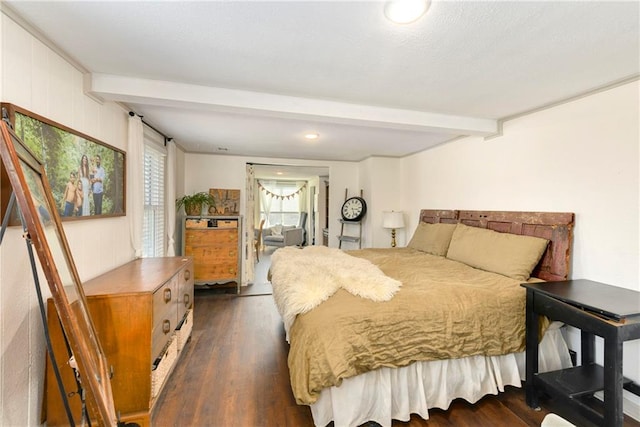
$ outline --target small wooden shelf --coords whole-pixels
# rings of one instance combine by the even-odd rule
[[[592,363],[592,364],[544,373],[539,373],[535,375],[537,384],[541,385],[548,390],[554,390],[571,398],[577,398],[582,396],[589,395],[604,389],[604,368],[598,364]],[[633,382],[627,378],[623,378],[623,385],[627,385]]]
[[[361,224],[361,221],[350,221],[342,219],[339,219],[339,222],[345,224]]]
[[[337,236],[339,241],[339,248],[342,248],[342,242],[353,243],[358,243],[358,247],[361,248],[362,228],[362,221],[350,221],[340,218],[339,221],[341,224],[341,234]],[[358,235],[353,235],[345,234],[349,230],[345,230],[345,226],[353,232],[353,227],[348,226],[357,226],[357,231]]]

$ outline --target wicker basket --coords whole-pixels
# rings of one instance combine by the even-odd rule
[[[183,349],[191,334],[193,326],[193,310],[189,310],[187,314],[180,325],[176,331],[177,345],[177,352],[179,353]]]
[[[202,204],[200,203],[195,203],[191,204],[185,204],[185,211],[188,216],[200,216],[202,212]]]
[[[159,360],[156,364],[152,372],[152,382],[151,386],[152,390],[152,398],[155,398],[159,393],[177,358],[177,340],[174,335],[165,348],[165,350]]]

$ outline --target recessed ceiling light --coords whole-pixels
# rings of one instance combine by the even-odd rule
[[[314,140],[319,138],[319,133],[315,132],[310,132],[306,134],[305,135],[304,137],[309,140]]]
[[[277,171],[276,174],[279,175],[283,175],[283,172],[279,171]]]
[[[412,23],[421,17],[429,8],[431,1],[429,0],[394,0],[386,3],[384,10],[385,16],[394,23],[403,24]]]

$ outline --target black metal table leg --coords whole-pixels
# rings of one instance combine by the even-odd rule
[[[623,423],[623,366],[622,362],[623,348],[623,343],[618,336],[618,328],[613,328],[609,335],[605,337],[604,360],[604,416],[607,426],[618,427],[622,427]]]
[[[595,362],[594,356],[595,352],[595,334],[581,330],[581,365],[587,365]]]
[[[535,293],[531,290],[527,290],[526,305],[526,384],[525,388],[526,400],[528,406],[536,409],[539,407],[538,396],[534,383],[534,375],[538,370],[538,342],[539,316],[534,309],[534,305]]]

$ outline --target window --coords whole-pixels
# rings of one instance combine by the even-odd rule
[[[142,237],[143,243],[143,257],[157,257],[165,255],[165,193],[164,189],[165,165],[165,153],[158,148],[153,144],[145,144],[144,157],[144,204],[143,233]]]
[[[277,197],[267,197],[270,201],[270,207],[267,220],[264,227],[272,226],[277,224],[288,225],[297,225],[300,217],[300,205],[299,194],[297,191],[299,187],[296,182],[288,182],[281,181],[277,182],[268,182],[262,183],[264,188]],[[261,203],[261,219],[266,218],[266,214],[263,203]],[[269,200],[265,200],[265,203],[269,203]],[[262,201],[265,196],[261,196]]]

